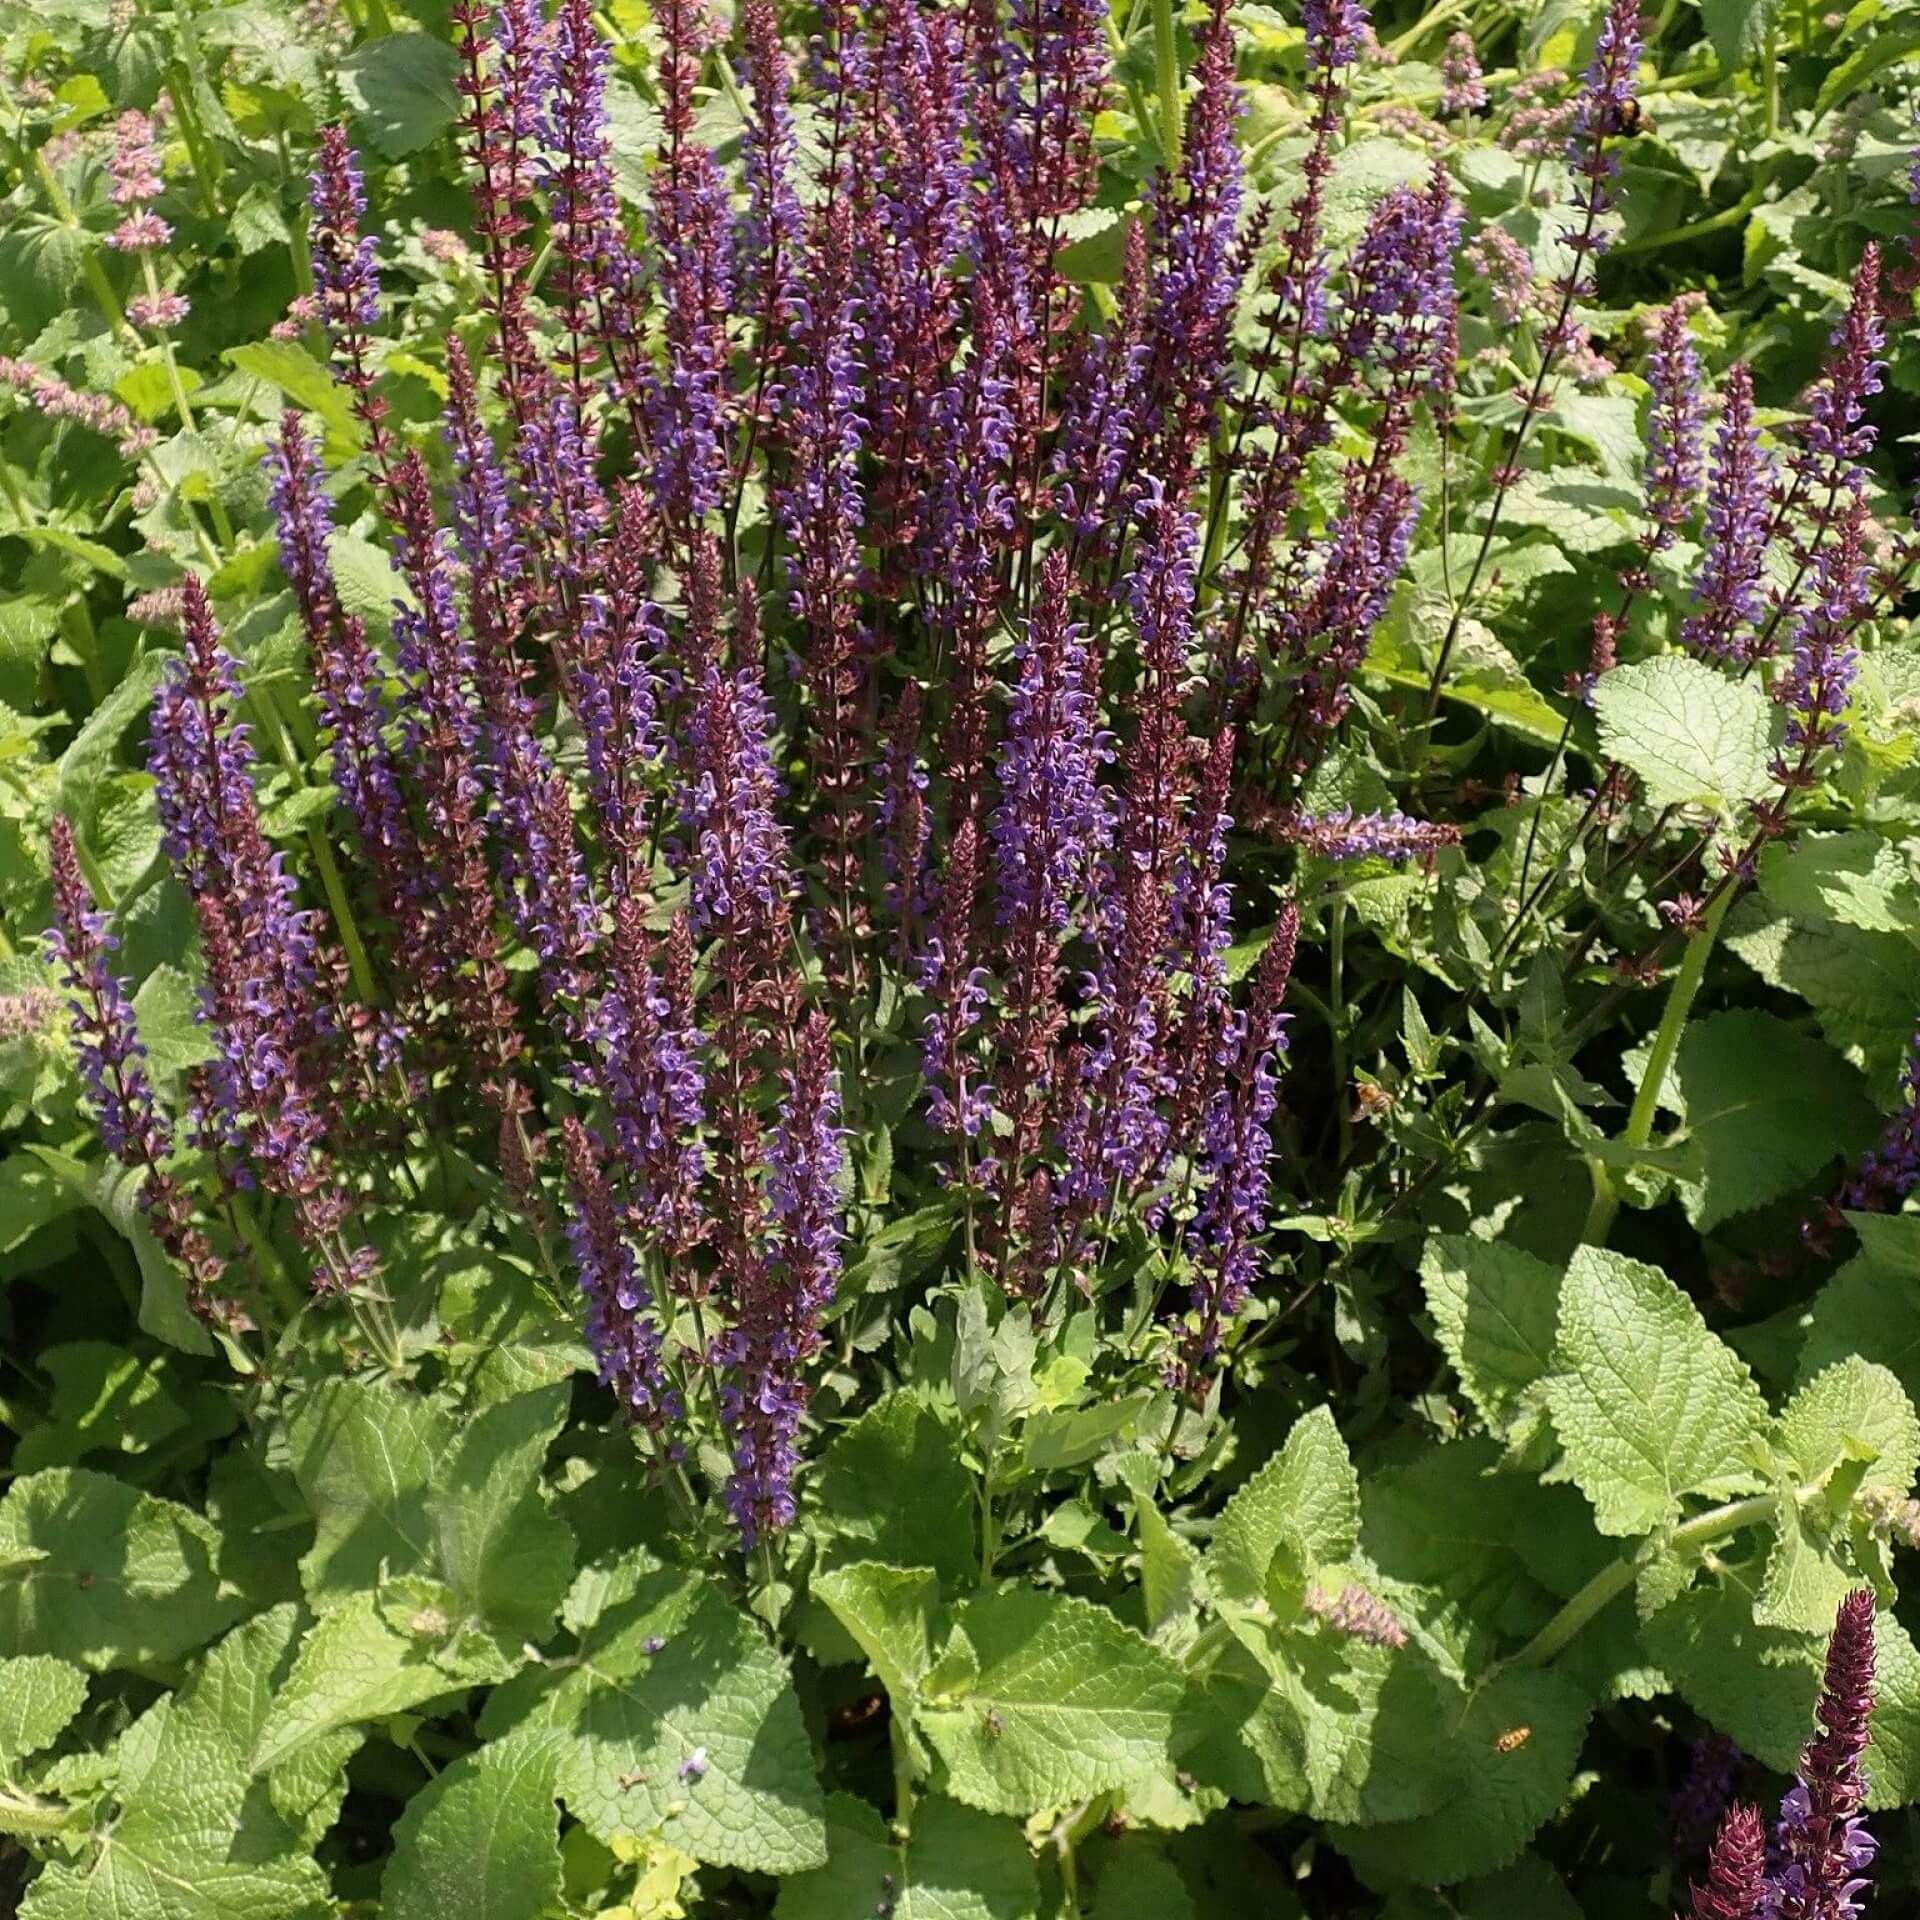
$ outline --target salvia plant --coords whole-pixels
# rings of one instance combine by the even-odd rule
[[[1723,7],[1689,51],[1676,11],[1262,5],[461,1],[430,19],[243,4],[86,17],[77,55],[9,15],[0,452],[15,595],[0,645],[0,1248],[10,1265],[0,1603],[0,1879],[29,1920],[617,1917],[1629,1916],[1841,1920],[1915,1893],[1920,1684],[1897,1558],[1920,1543],[1920,779],[1904,392],[1919,386],[1920,162],[1893,96],[1913,34]]]

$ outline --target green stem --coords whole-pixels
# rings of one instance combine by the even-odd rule
[[[1164,163],[1170,176],[1177,173],[1181,160],[1183,125],[1182,79],[1178,56],[1173,0],[1152,0],[1160,137]]]
[[[1630,1113],[1622,1139],[1630,1148],[1643,1149],[1650,1143],[1661,1093],[1679,1047],[1721,925],[1738,889],[1728,886],[1708,909],[1700,929],[1690,938],[1668,997]],[[1603,1245],[1618,1207],[1617,1196],[1605,1169],[1594,1163],[1595,1196],[1582,1239],[1585,1244]]]
[[[1638,1561],[1629,1557],[1609,1564],[1582,1586],[1523,1648],[1503,1664],[1513,1667],[1538,1667],[1551,1662],[1612,1600],[1632,1585],[1638,1573]],[[1779,1507],[1776,1494],[1748,1497],[1711,1510],[1678,1527],[1669,1539],[1669,1551],[1693,1552],[1775,1514]],[[1798,1490],[1796,1499],[1807,1499],[1818,1488],[1809,1487]]]
[[[1763,52],[1764,130],[1767,137],[1772,138],[1778,132],[1779,114],[1779,71],[1777,22],[1770,19],[1766,32]]]
[[[910,1832],[914,1803],[914,1769],[905,1714],[896,1712],[890,1723],[892,1764],[895,1799],[893,1820],[895,1828],[903,1837]]]

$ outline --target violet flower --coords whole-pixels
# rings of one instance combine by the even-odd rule
[[[1409,1640],[1405,1628],[1379,1597],[1356,1583],[1346,1583],[1336,1595],[1316,1586],[1308,1588],[1304,1600],[1306,1610],[1337,1632],[1378,1647],[1390,1649],[1404,1648]]]
[[[1230,1019],[1219,1045],[1226,1083],[1212,1097],[1204,1117],[1200,1162],[1205,1183],[1197,1213],[1187,1233],[1187,1250],[1194,1267],[1192,1290],[1194,1323],[1185,1330],[1172,1372],[1177,1385],[1203,1394],[1218,1358],[1225,1327],[1243,1308],[1258,1271],[1257,1241],[1265,1229],[1270,1185],[1271,1123],[1277,1109],[1276,1060],[1286,1049],[1284,1001],[1298,938],[1298,912],[1289,902],[1260,958],[1247,1011]]]
[[[57,815],[51,829],[51,875],[57,924],[45,937],[49,954],[61,967],[82,1075],[105,1147],[125,1165],[144,1175],[138,1202],[161,1243],[186,1270],[188,1307],[203,1320],[237,1330],[245,1318],[221,1293],[226,1267],[194,1220],[191,1202],[164,1166],[173,1149],[172,1129],[157,1105],[125,980],[113,971],[110,955],[119,947],[81,872],[71,824]]]
[[[601,1380],[613,1390],[624,1415],[662,1436],[684,1415],[684,1404],[667,1377],[662,1358],[663,1338],[653,1312],[653,1304],[601,1167],[597,1142],[577,1117],[568,1114],[561,1123],[561,1149],[573,1200],[565,1228],[587,1304],[586,1334],[598,1362]]]
[[[1861,1764],[1874,1703],[1874,1595],[1862,1588],[1841,1601],[1826,1657],[1824,1683],[1816,1714],[1821,1730],[1801,1752],[1797,1783],[1785,1796],[1774,1835],[1771,1900],[1764,1909],[1768,1920],[1851,1920],[1863,1911],[1860,1899],[1877,1848],[1863,1817],[1867,1779]]]
[[[1489,101],[1472,33],[1458,30],[1448,40],[1441,63],[1444,86],[1440,103],[1441,113],[1449,115],[1461,114],[1484,108]]]
[[[1453,825],[1419,821],[1398,811],[1357,813],[1349,806],[1324,814],[1296,813],[1283,823],[1284,836],[1312,855],[1332,861],[1379,859],[1397,863],[1429,857],[1444,848],[1460,844],[1461,830]]]
[[[1703,472],[1701,444],[1701,367],[1682,302],[1675,301],[1663,309],[1655,342],[1647,357],[1647,377],[1651,390],[1644,483],[1646,514],[1653,528],[1647,548],[1650,555],[1667,547],[1690,517]]]
[[[1856,1211],[1897,1212],[1907,1196],[1920,1186],[1920,1033],[1916,1033],[1903,1063],[1899,1083],[1900,1104],[1873,1148],[1863,1156],[1845,1190],[1842,1205]]]
[[[1705,657],[1744,661],[1753,657],[1750,646],[1765,608],[1765,563],[1776,471],[1773,454],[1763,445],[1755,421],[1751,370],[1742,363],[1728,369],[1722,417],[1706,492],[1705,538],[1692,592],[1699,610],[1688,615],[1682,627],[1682,642]]]
[[[796,1436],[810,1394],[803,1370],[819,1348],[819,1321],[831,1302],[840,1271],[842,1231],[838,1186],[844,1157],[829,1024],[816,1009],[801,1027],[768,1160],[768,1194],[778,1240],[737,1305],[738,1322],[718,1350],[725,1374],[720,1407],[732,1439],[734,1466],[726,1497],[747,1551],[789,1524],[796,1512],[792,1484],[798,1461]]]
[[[940,1133],[976,1138],[990,1110],[986,1068],[977,1060],[972,1039],[987,1003],[986,968],[975,964],[979,849],[979,834],[974,820],[963,818],[953,834],[941,879],[936,930],[926,941],[918,982],[929,1003],[922,1045],[922,1064],[927,1087],[929,1123]]]

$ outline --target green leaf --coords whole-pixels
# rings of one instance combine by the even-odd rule
[[[83,839],[91,841],[98,814],[98,805],[126,729],[146,711],[153,689],[176,654],[162,650],[142,655],[91,715],[57,762],[59,784],[55,809],[70,819]]]
[[[1594,1506],[1596,1524],[1605,1535],[1643,1535],[1672,1517],[1687,1493],[1721,1496],[1750,1491],[1760,1484],[1751,1464],[1769,1426],[1766,1405],[1743,1362],[1707,1329],[1694,1305],[1658,1270],[1598,1247],[1577,1249],[1563,1285],[1556,1354],[1561,1370],[1545,1383],[1548,1403],[1571,1477]]]
[[[1040,1809],[1083,1801],[1164,1766],[1182,1686],[1180,1671],[1167,1657],[1104,1609],[1084,1600],[1021,1588],[968,1601],[955,1611],[960,1659],[950,1650],[924,1684],[917,1723],[945,1764],[945,1788],[957,1799],[987,1811],[1027,1815]]]
[[[86,1675],[70,1663],[48,1655],[31,1655],[0,1661],[0,1762],[17,1761],[50,1746],[84,1704],[88,1686]]]
[[[1038,1883],[1032,1856],[1018,1827],[941,1798],[926,1799],[915,1810],[910,1839],[898,1842],[867,1802],[837,1793],[826,1804],[828,1864],[784,1883],[775,1907],[775,1920],[844,1920],[884,1911],[897,1920],[1030,1920],[1038,1908]]]
[[[1920,1396],[1920,1278],[1864,1251],[1841,1269],[1813,1301],[1808,1332],[1797,1375],[1803,1382],[1858,1353],[1870,1355],[1899,1379],[1910,1400]]]
[[[133,1002],[139,1036],[148,1053],[152,1069],[163,1076],[184,1072],[213,1058],[217,1050],[210,1030],[197,1019],[198,993],[193,981],[179,968],[164,964],[153,969],[141,983]]]
[[[93,1671],[174,1660],[229,1625],[237,1608],[214,1573],[219,1535],[205,1519],[183,1506],[147,1495],[117,1479],[83,1469],[52,1469],[15,1481],[0,1506],[0,1654],[50,1653]]]
[[[169,1390],[162,1369],[153,1360],[104,1341],[76,1341],[48,1349],[40,1358],[53,1383],[48,1422],[25,1433],[15,1451],[13,1464],[18,1471],[73,1464],[89,1451],[141,1452],[189,1424],[187,1412]]]
[[[1426,1296],[1443,1347],[1460,1378],[1463,1391],[1492,1431],[1504,1434],[1534,1398],[1538,1383],[1553,1370],[1553,1349],[1561,1278],[1553,1267],[1507,1242],[1439,1234],[1428,1239],[1420,1267]]]
[[[337,1380],[301,1401],[289,1422],[293,1469],[315,1519],[316,1542],[301,1565],[308,1593],[317,1609],[397,1574],[415,1572],[446,1581],[462,1615],[515,1642],[543,1637],[572,1577],[572,1534],[552,1511],[540,1475],[546,1451],[565,1418],[569,1387],[562,1381],[491,1404],[456,1434],[447,1413],[431,1401],[389,1386]]]
[[[1433,1726],[1433,1768],[1452,1785],[1442,1807],[1410,1820],[1369,1827],[1335,1827],[1332,1837],[1367,1880],[1375,1886],[1403,1882],[1442,1886],[1496,1872],[1518,1858],[1533,1834],[1563,1803],[1583,1741],[1588,1711],[1586,1697],[1568,1678],[1551,1671],[1507,1670],[1446,1701]]]
[[[1736,681],[1693,658],[1676,654],[1618,667],[1601,678],[1594,696],[1602,749],[1641,777],[1647,801],[1655,807],[1703,803],[1726,809],[1764,793],[1770,785],[1771,710],[1765,696],[1752,683]]]
[[[570,1673],[543,1709],[543,1723],[562,1733],[559,1792],[571,1811],[604,1843],[656,1832],[698,1860],[779,1875],[821,1865],[826,1857],[822,1804],[811,1746],[786,1667],[755,1625],[703,1583],[680,1574],[656,1577],[629,1600],[606,1610]],[[676,1625],[662,1606],[687,1609]]]
[[[1899,1380],[1885,1367],[1854,1354],[1820,1373],[1801,1389],[1779,1418],[1779,1440],[1803,1484],[1821,1484],[1845,1459],[1866,1462],[1860,1485],[1906,1497],[1920,1462],[1920,1419]]]
[[[466,1610],[508,1640],[543,1639],[573,1577],[573,1536],[553,1511],[539,1477],[550,1444],[565,1423],[571,1387],[565,1380],[493,1404],[463,1429],[450,1461],[434,1477],[431,1507],[437,1568]]]
[[[208,1655],[190,1685],[154,1704],[121,1738],[114,1817],[93,1836],[87,1858],[49,1862],[21,1908],[22,1920],[293,1920],[307,1920],[330,1903],[327,1877],[298,1830],[274,1809],[264,1784],[251,1781],[247,1761],[291,1652],[296,1609],[285,1604],[239,1626]]]
[[[320,419],[331,439],[350,449],[359,448],[364,434],[339,381],[298,342],[268,339],[226,348],[222,356],[238,373],[264,382],[301,410]]]
[[[449,1609],[450,1596],[430,1583],[412,1579],[375,1592],[356,1593],[328,1610],[305,1637],[291,1672],[275,1699],[251,1758],[256,1772],[269,1770],[312,1740],[337,1729],[384,1717],[474,1685],[505,1680],[515,1663],[483,1635],[461,1632]]]
[[[815,1578],[812,1590],[861,1648],[894,1704],[895,1713],[905,1713],[932,1662],[933,1620],[939,1605],[938,1577],[929,1569],[900,1569],[871,1561],[846,1564]]]
[[[1701,0],[1702,19],[1723,74],[1730,76],[1745,69],[1764,48],[1768,33],[1779,12],[1779,0]]]
[[[1098,1457],[1133,1426],[1152,1402],[1154,1395],[1144,1392],[1082,1408],[1056,1410],[1040,1409],[1029,1416],[1023,1431],[1023,1451],[1027,1467],[1040,1472],[1080,1466]]]
[[[978,1566],[978,1551],[972,1522],[973,1482],[960,1458],[958,1434],[951,1420],[910,1391],[888,1395],[835,1438],[824,1453],[818,1477],[819,1525],[836,1558],[877,1559],[897,1565],[931,1567],[951,1581],[965,1580]]]
[[[1865,42],[1824,75],[1816,96],[1815,115],[1822,115],[1832,106],[1856,93],[1881,71],[1906,59],[1920,49],[1920,32],[1910,28],[1899,30],[1881,28],[1871,33]]]
[[[1094,1893],[1091,1920],[1199,1920],[1192,1895],[1177,1867],[1144,1836],[1122,1836],[1103,1860]],[[1270,1910],[1267,1920],[1278,1920],[1278,1913]]]
[[[1157,1638],[1193,1612],[1200,1598],[1203,1580],[1200,1551],[1175,1533],[1146,1492],[1136,1492],[1137,1535],[1141,1560],[1141,1585],[1150,1632]]]
[[[1346,1560],[1352,1551],[1359,1520],[1359,1483],[1329,1407],[1321,1406],[1297,1420],[1284,1446],[1230,1499],[1216,1526],[1207,1565],[1216,1592],[1245,1602],[1262,1598],[1275,1552],[1284,1543],[1296,1550],[1303,1572]]]
[[[557,1834],[556,1756],[550,1741],[524,1736],[491,1742],[461,1757],[411,1798],[393,1833],[393,1850],[382,1879],[382,1914],[389,1920],[538,1920],[561,1905],[563,1877]]]
[[[1872,1117],[1856,1074],[1817,1039],[1766,1013],[1739,1008],[1691,1020],[1675,1059],[1672,1085],[1685,1116],[1685,1134],[1700,1152],[1700,1178],[1682,1184],[1689,1219],[1702,1231],[1790,1192],[1865,1139]]]
[[[1836,923],[1869,932],[1908,933],[1920,931],[1920,890],[1906,861],[1878,834],[1865,830],[1805,836],[1790,845],[1775,843],[1766,850],[1760,865],[1761,888],[1766,897],[1797,920]]]
[[[451,125],[460,108],[454,83],[459,61],[452,48],[435,35],[404,31],[365,42],[333,70],[344,94],[357,111],[360,131],[390,159],[401,159],[436,140]]]
[[[1840,1601],[1859,1579],[1850,1566],[1842,1564],[1831,1539],[1795,1498],[1791,1488],[1783,1488],[1777,1497],[1774,1536],[1752,1612],[1756,1624],[1813,1633],[1829,1629]]]

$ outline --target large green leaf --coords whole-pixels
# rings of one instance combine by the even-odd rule
[[[556,1780],[557,1756],[552,1743],[534,1735],[493,1741],[460,1758],[411,1799],[394,1830],[393,1849],[382,1882],[383,1920],[538,1920],[561,1905],[562,1865],[557,1834]]]
[[[896,1839],[876,1812],[864,1802],[842,1793],[827,1802],[827,1865],[786,1882],[775,1907],[776,1920],[845,1920],[885,1910],[895,1920],[1030,1920],[1038,1905],[1038,1882],[1033,1859],[1017,1826],[938,1797],[924,1801],[915,1809],[910,1838]]]
[[[1659,806],[1705,803],[1728,807],[1760,796],[1770,785],[1772,711],[1763,694],[1750,682],[1737,681],[1689,656],[1668,655],[1614,669],[1600,680],[1594,698],[1603,750],[1640,776],[1648,803]]]

